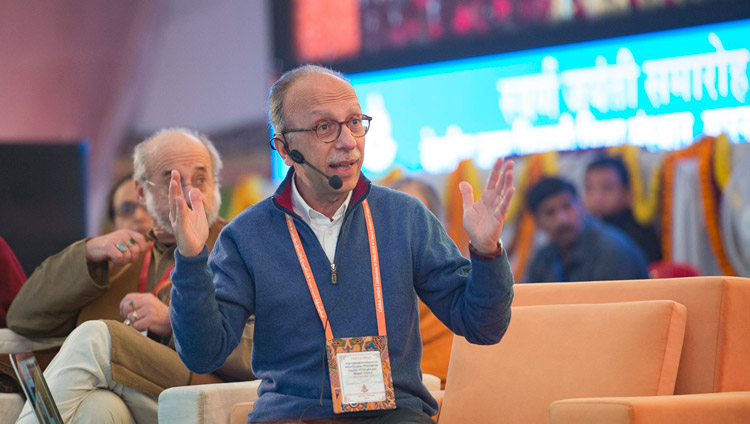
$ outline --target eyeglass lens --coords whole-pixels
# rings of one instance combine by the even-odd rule
[[[313,128],[317,137],[324,142],[329,142],[339,138],[342,127],[339,122],[332,120],[325,120],[320,122]],[[357,137],[365,135],[369,127],[369,120],[363,120],[358,116],[350,118],[345,122],[353,136],[357,136]]]

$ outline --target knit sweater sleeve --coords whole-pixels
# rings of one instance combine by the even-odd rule
[[[456,334],[465,337],[469,342],[477,344],[493,344],[499,342],[505,332],[510,321],[511,307],[513,296],[513,277],[506,253],[489,260],[479,258],[472,255],[470,262],[463,258],[438,221],[421,206],[415,206],[411,221],[421,226],[422,230],[416,228],[409,233],[414,234],[412,251],[414,265],[415,289],[422,300],[442,322]]]
[[[170,318],[175,339],[175,347],[181,359],[190,370],[199,373],[211,372],[222,366],[228,357],[240,342],[245,324],[252,313],[253,300],[250,279],[232,238],[225,231],[218,239],[212,251],[210,261],[207,247],[197,257],[187,258],[175,251],[176,265],[171,277],[173,283],[170,307]],[[239,284],[222,284],[222,282],[233,281]]]

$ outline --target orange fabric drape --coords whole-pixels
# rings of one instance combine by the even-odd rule
[[[681,160],[689,158],[698,158],[700,188],[702,197],[703,209],[710,246],[724,275],[737,275],[727,256],[722,243],[717,212],[717,190],[714,181],[713,160],[714,146],[717,140],[713,137],[706,137],[684,149],[667,155],[664,161],[664,170],[662,196],[662,244],[663,256],[670,260],[673,254],[672,237],[674,230],[672,226],[673,206],[672,198],[674,187],[674,171],[676,163]]]
[[[456,244],[464,256],[468,256],[469,235],[465,232],[463,225],[463,207],[461,194],[459,188],[460,181],[466,181],[471,184],[474,194],[474,200],[480,199],[483,189],[480,184],[480,178],[479,173],[471,159],[467,159],[460,162],[457,167],[452,173],[448,175],[445,184],[446,228],[449,235]]]

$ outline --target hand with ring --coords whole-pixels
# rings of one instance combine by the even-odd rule
[[[110,260],[117,266],[121,266],[136,261],[149,246],[143,235],[137,232],[123,229],[97,237],[86,240],[85,251],[87,261],[91,263],[98,263]]]
[[[125,323],[140,331],[147,330],[157,335],[164,337],[171,335],[172,331],[169,319],[169,307],[151,293],[128,293],[123,299],[120,304],[120,312],[126,318]]]

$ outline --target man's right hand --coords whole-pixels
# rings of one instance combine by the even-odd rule
[[[143,235],[135,231],[125,229],[121,229],[104,235],[92,238],[86,241],[85,246],[85,252],[86,260],[91,263],[97,263],[111,260],[115,265],[122,266],[137,260],[146,249],[148,249],[148,244]]]
[[[208,239],[209,228],[200,190],[193,188],[188,194],[191,206],[186,202],[181,185],[181,178],[178,170],[172,170],[169,189],[170,211],[169,216],[179,252],[183,257],[193,257],[198,255],[203,249]]]

